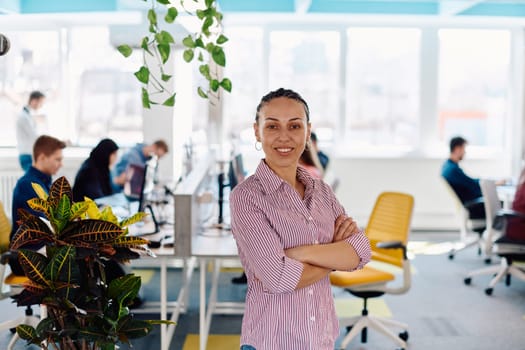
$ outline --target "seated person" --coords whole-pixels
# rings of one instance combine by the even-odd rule
[[[129,165],[132,164],[138,165],[144,168],[146,166],[146,162],[153,156],[155,156],[159,159],[163,157],[168,151],[168,144],[163,140],[158,140],[151,144],[144,144],[140,143],[135,146],[122,155],[115,168],[112,175],[112,179],[115,191],[121,191],[126,181],[126,171]]]
[[[463,138],[458,136],[451,139],[450,144],[450,157],[445,162],[442,167],[442,176],[449,184],[455,192],[463,204],[476,199],[482,196],[481,189],[479,183],[479,179],[472,178],[466,175],[459,166],[459,162],[464,158],[467,141]],[[469,208],[469,217],[472,219],[484,219],[485,217],[484,203],[480,202]]]
[[[313,132],[311,132],[311,137],[310,135],[311,142],[311,146],[312,146],[314,151],[316,152],[322,167],[324,171],[326,171],[329,161],[329,157],[322,151],[318,148],[318,145],[317,140],[318,142],[317,135]]]
[[[95,199],[113,194],[110,172],[110,167],[116,162],[118,146],[112,139],[103,139],[98,144],[90,153],[89,158],[84,161],[79,170],[76,176],[73,188],[73,195],[74,201],[83,201],[85,197]]]
[[[506,237],[512,240],[520,240],[525,241],[525,220],[515,217],[513,217],[508,220],[507,224],[506,233]],[[519,179],[517,188],[512,206],[513,210],[525,215],[525,168],[521,174]]]
[[[37,183],[45,190],[49,192],[52,182],[52,175],[56,174],[62,166],[63,155],[61,150],[67,147],[65,143],[51,136],[43,135],[37,138],[33,146],[33,164],[21,178],[17,182],[13,192],[12,211],[12,229],[10,237],[12,238],[18,228],[18,209],[22,208],[35,215],[41,216],[41,214],[32,210],[28,205],[27,201],[38,196],[32,187],[32,183]],[[25,275],[17,259],[11,259],[9,262],[12,272],[17,275]],[[42,247],[31,247],[36,250]]]

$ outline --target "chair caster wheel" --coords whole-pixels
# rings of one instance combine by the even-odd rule
[[[489,296],[491,296],[493,292],[493,288],[488,288],[486,289],[485,290],[485,294]]]
[[[402,340],[407,341],[409,339],[409,335],[408,331],[404,331],[404,332],[399,333],[399,336]]]
[[[454,254],[452,253],[451,252],[448,256],[449,260],[453,260],[454,258]]]
[[[470,285],[472,280],[470,277],[468,277],[464,279],[465,286],[466,285]]]
[[[487,258],[484,260],[485,264],[489,265],[487,264],[491,264],[492,261],[491,258]]]

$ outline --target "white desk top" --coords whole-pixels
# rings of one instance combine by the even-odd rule
[[[201,257],[238,257],[237,245],[230,231],[225,231],[217,229],[211,229],[207,231],[207,235],[199,235],[192,238],[192,256]]]

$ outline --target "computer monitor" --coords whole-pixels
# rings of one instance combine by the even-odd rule
[[[129,164],[127,170],[127,180],[124,186],[124,194],[129,201],[138,201],[137,212],[144,212],[148,211],[155,225],[155,229],[154,232],[148,232],[143,234],[149,234],[159,232],[159,224],[155,216],[153,209],[150,204],[147,203],[147,196],[153,191],[154,186],[155,171],[156,167],[154,163],[148,163],[144,166],[136,164]]]

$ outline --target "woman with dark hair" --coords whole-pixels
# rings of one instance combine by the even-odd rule
[[[241,350],[298,349],[333,350],[339,328],[328,274],[333,270],[353,270],[362,268],[371,258],[370,242],[354,220],[348,216],[328,185],[321,180],[313,177],[303,168],[298,165],[299,159],[304,150],[311,131],[308,104],[297,92],[282,88],[264,95],[257,108],[253,127],[257,146],[264,154],[254,174],[234,187],[230,195],[231,229],[237,245],[240,259],[246,272],[248,285],[241,334]]]
[[[116,162],[118,146],[112,139],[103,139],[98,144],[91,152],[89,158],[84,161],[79,170],[76,176],[73,188],[73,193],[74,201],[81,201],[86,197],[94,199],[110,195],[113,193],[111,181],[110,170],[111,166]]]

